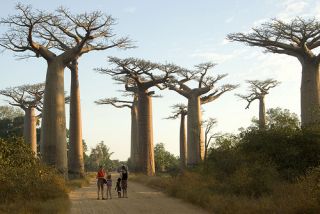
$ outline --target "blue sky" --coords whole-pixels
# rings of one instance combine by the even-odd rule
[[[128,0],[92,0],[88,1],[62,0],[49,1],[31,0],[23,0],[23,4],[31,4],[34,8],[45,9],[51,11],[62,5],[75,13],[96,10],[100,10],[116,18],[118,24],[114,26],[114,32],[120,36],[129,36],[139,48],[124,51],[116,50],[89,53],[79,60],[82,113],[83,123],[83,136],[89,147],[93,147],[102,140],[107,144],[114,153],[113,159],[126,160],[130,153],[130,113],[128,109],[116,109],[110,106],[98,106],[93,103],[97,99],[108,97],[120,96],[119,89],[124,89],[119,85],[115,85],[110,77],[96,73],[93,69],[97,67],[108,67],[106,56],[131,57],[136,57],[158,62],[170,62],[184,67],[191,68],[198,63],[210,61],[219,64],[213,69],[212,74],[229,74],[221,83],[230,83],[241,84],[240,88],[232,92],[227,93],[217,100],[205,105],[203,119],[214,116],[218,121],[217,132],[237,132],[238,128],[249,126],[252,117],[258,115],[258,103],[253,103],[249,110],[245,110],[246,103],[234,96],[234,93],[245,93],[246,89],[245,79],[258,79],[275,78],[283,83],[279,86],[272,90],[266,99],[266,108],[276,107],[287,108],[300,115],[300,90],[301,66],[297,60],[288,56],[263,53],[262,49],[255,47],[249,47],[242,44],[228,42],[225,38],[228,33],[248,31],[252,27],[276,17],[287,20],[298,15],[303,17],[314,16],[320,18],[320,2],[315,0],[227,0],[223,1],[201,0],[197,1],[185,0],[140,1]],[[153,111],[154,143],[163,142],[168,150],[177,155],[179,154],[179,121],[164,120],[171,112],[170,106],[179,103],[186,103],[186,99],[172,91],[161,91],[162,98],[156,98],[153,102]],[[0,54],[1,73],[0,88],[43,82],[45,78],[46,64],[42,58],[16,61],[13,52],[6,51]],[[14,6],[19,1],[7,0],[1,0],[0,17],[5,17],[15,13]],[[66,68],[65,73],[65,88],[67,92],[70,87],[70,73]],[[0,105],[5,105],[4,98],[0,97]],[[0,33],[4,32],[5,28],[1,26]]]

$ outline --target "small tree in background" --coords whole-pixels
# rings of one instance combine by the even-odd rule
[[[159,143],[154,146],[155,161],[156,171],[159,172],[164,172],[172,170],[178,166],[178,160],[174,155],[169,152],[165,150],[164,143]]]
[[[203,124],[202,124],[205,129],[204,134],[205,135],[204,142],[205,149],[204,154],[204,162],[207,162],[208,152],[209,147],[211,144],[213,139],[219,135],[215,133],[213,133],[213,129],[217,123],[217,120],[214,118],[208,118],[207,120],[203,121]]]
[[[277,81],[272,79],[267,79],[263,81],[255,80],[249,80],[245,81],[249,84],[249,93],[246,95],[235,94],[239,97],[247,101],[248,103],[246,107],[246,109],[248,109],[251,103],[255,100],[259,100],[259,127],[261,130],[265,129],[266,124],[265,105],[265,96],[270,93],[269,92],[270,89],[275,87],[281,83]]]
[[[0,106],[0,138],[5,139],[3,138],[8,138],[14,136],[19,137],[23,137],[23,133],[24,113],[20,108],[18,108],[11,106]]]

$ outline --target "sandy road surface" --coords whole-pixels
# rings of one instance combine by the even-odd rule
[[[181,214],[203,214],[207,213],[200,208],[182,201],[182,200],[169,197],[158,191],[147,187],[138,183],[128,181],[128,198],[118,198],[114,189],[116,179],[113,176],[112,199],[110,200],[97,200],[97,194],[96,181],[92,179],[90,186],[78,189],[70,193],[69,196],[72,203],[71,214],[100,214],[104,213],[111,214]]]

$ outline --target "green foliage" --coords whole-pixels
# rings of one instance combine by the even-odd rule
[[[99,165],[102,165],[105,169],[110,170],[114,168],[114,165],[111,159],[110,158],[113,153],[114,152],[110,152],[110,150],[108,146],[103,143],[105,142],[101,141],[96,147],[91,149],[91,152],[89,156],[85,156],[85,166],[86,170],[91,171],[96,171],[99,167]]]
[[[266,129],[283,129],[283,128],[287,129],[298,130],[300,127],[300,122],[298,117],[296,113],[292,113],[287,109],[282,109],[278,107],[276,108],[271,108],[267,110],[266,115]],[[257,129],[258,129],[259,125],[259,123],[258,119],[254,118],[253,117],[252,122],[253,123],[252,128]]]
[[[159,172],[175,171],[178,168],[179,162],[178,158],[177,158],[172,154],[170,152],[166,151],[163,143],[158,143],[154,148],[154,155],[156,171]]]
[[[0,120],[6,119],[10,119],[11,120],[18,117],[22,117],[24,116],[24,112],[21,109],[10,106],[0,106]]]
[[[39,160],[35,158],[29,146],[25,144],[21,138],[13,138],[5,140],[0,139],[0,201],[6,203],[10,203],[21,200],[46,200],[58,198],[67,198],[67,190],[65,184],[64,178],[59,175],[55,170],[41,164]]]

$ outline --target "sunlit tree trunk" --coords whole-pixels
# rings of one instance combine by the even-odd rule
[[[302,68],[301,91],[301,121],[303,127],[315,125],[319,126],[320,118],[320,94],[319,71],[319,63],[310,59],[307,59],[300,64],[302,64]]]
[[[72,61],[71,77],[71,81],[70,104],[70,123],[69,127],[70,135],[69,139],[70,141],[69,149],[68,153],[69,157],[69,174],[73,177],[84,177],[84,163],[83,156],[82,133],[82,127],[81,112],[80,95],[80,91],[78,73],[78,64],[77,60]]]
[[[138,170],[140,161],[139,160],[139,148],[138,129],[138,99],[135,95],[131,110],[131,155],[130,155],[132,162],[134,170],[134,171]],[[140,170],[141,172],[141,169]]]
[[[260,130],[264,130],[266,126],[266,120],[265,105],[264,96],[261,96],[259,99],[259,128]]]
[[[49,165],[55,166],[66,178],[67,176],[67,156],[66,133],[65,108],[64,83],[64,70],[65,66],[60,58],[56,56],[56,58],[48,61],[48,67],[47,71],[45,88],[44,101],[42,113],[41,140],[40,148],[42,160]]]
[[[36,124],[37,118],[35,114],[35,109],[32,107],[24,109],[25,110],[24,123],[24,130],[23,134],[25,142],[29,144],[30,144],[31,148],[35,155],[36,157],[37,155],[37,143],[36,128]]]
[[[181,115],[180,128],[180,160],[181,168],[185,168],[187,165],[187,150],[186,137],[185,120],[185,114],[182,113]]]
[[[153,143],[153,137],[152,114],[152,98],[147,94],[148,92],[147,91],[139,90],[138,95],[138,130],[140,154],[140,158],[142,158],[141,162],[142,164],[142,168],[143,172],[147,174],[149,176],[153,176],[155,173],[154,152]]]
[[[187,164],[188,166],[192,166],[196,165],[201,162],[202,159],[203,161],[204,151],[204,147],[203,134],[201,124],[201,112],[200,97],[198,96],[191,95],[189,99],[188,100],[188,107],[187,128]]]

